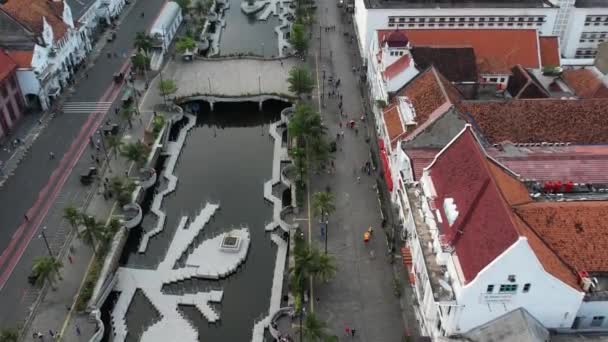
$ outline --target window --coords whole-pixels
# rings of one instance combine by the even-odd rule
[[[409,19],[410,22],[414,22],[415,20],[415,18],[411,17]]]
[[[408,27],[413,27],[416,25],[414,24],[408,24]]]
[[[388,20],[389,23],[394,23],[395,22],[395,18],[389,18],[389,22]]]
[[[523,292],[525,293],[529,292],[531,285],[530,283],[526,283],[525,285],[524,283]]]
[[[451,22],[455,22],[455,18],[451,17],[453,18],[449,18],[450,23]]]
[[[492,17],[490,18],[489,19],[490,22],[494,22],[495,20],[496,19]]]
[[[405,22],[405,18],[399,18],[399,22]]]
[[[397,25],[399,26],[397,27],[404,27],[405,25],[401,23]]]
[[[472,23],[468,23],[468,25],[466,26],[472,27],[476,24]]]
[[[489,285],[487,287],[487,291],[485,292],[489,293],[492,293],[494,289],[494,285]]]
[[[445,18],[439,18],[439,22],[445,22]]]
[[[504,22],[505,20],[505,18],[501,17],[499,17],[498,20],[500,22]]]
[[[603,322],[605,318],[605,316],[594,316],[592,319],[590,326],[593,327],[599,327],[603,325]]]
[[[499,292],[502,293],[513,293],[517,291],[517,287],[519,287],[515,284],[502,284],[501,286],[500,284]]]
[[[436,25],[434,24],[428,24],[429,27],[433,27]]]
[[[464,22],[465,20],[465,18],[459,18],[459,22]]]
[[[485,18],[484,17],[480,17],[482,18],[479,18],[480,23],[481,22],[485,22]]]
[[[587,41],[583,39],[582,39],[578,41],[581,43],[585,43]]]
[[[498,79],[494,77],[492,78],[491,79],[490,77],[489,82],[497,82]]]
[[[479,25],[478,23],[479,27],[483,27],[486,25],[483,23],[479,23]]]
[[[444,27],[446,25],[442,23],[441,23],[437,25],[440,27]]]

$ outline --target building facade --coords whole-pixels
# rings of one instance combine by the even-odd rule
[[[0,139],[8,135],[8,134],[23,115],[25,110],[24,99],[19,86],[17,78],[17,65],[6,52],[0,50]]]
[[[170,1],[165,4],[156,20],[153,24],[150,31],[150,35],[153,39],[153,45],[151,61],[150,63],[152,70],[158,70],[162,64],[165,55],[168,50],[183,19],[182,11],[180,7],[176,2]]]

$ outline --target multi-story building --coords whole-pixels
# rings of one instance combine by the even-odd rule
[[[546,327],[566,331],[608,331],[608,272],[607,238],[604,232],[608,202],[601,192],[591,192],[586,185],[559,184],[541,189],[529,188],[509,169],[486,153],[471,126],[467,126],[424,167],[419,182],[398,185],[403,194],[401,198],[405,207],[405,227],[412,258],[411,274],[424,331],[432,337],[457,335],[484,324],[514,309],[524,308]]]
[[[470,29],[537,29],[541,36],[554,35],[560,37],[561,51],[563,58],[593,58],[597,52],[598,44],[608,40],[608,2],[601,0],[531,0],[509,1],[485,0],[459,0],[453,1],[431,0],[408,0],[404,1],[386,0],[355,0],[355,12],[354,17],[359,46],[363,58],[368,57],[364,53],[374,38],[374,31],[384,29],[412,29],[416,28],[435,29],[465,28]]]
[[[355,0],[355,6],[354,19],[361,56],[367,57],[366,53],[377,30],[396,29],[449,29],[453,28],[468,29],[514,29],[531,28],[539,30],[540,35],[552,35],[558,11],[558,7],[546,0],[499,1],[495,0],[457,0],[453,1],[431,0],[408,0],[404,1],[384,0]]]
[[[560,7],[560,9],[554,33],[561,37],[562,52],[565,57],[572,58],[592,58],[596,56],[599,43],[608,41],[608,2],[600,0],[554,0]]]
[[[69,5],[63,1],[33,0],[29,1],[15,0],[9,0],[0,5],[0,46],[4,47],[13,58],[19,66],[17,73],[22,92],[30,105],[39,104],[42,109],[47,109],[53,101],[70,82],[79,64],[83,61],[90,46],[86,34],[80,34],[74,23]]]
[[[25,110],[24,100],[19,87],[16,74],[17,69],[17,65],[5,51],[0,50],[0,138],[5,137],[11,130],[23,114],[24,108]]]

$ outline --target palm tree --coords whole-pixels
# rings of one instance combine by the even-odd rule
[[[326,341],[330,335],[327,332],[327,323],[324,321],[317,318],[315,314],[311,312],[307,314],[303,324],[297,329],[302,331],[301,335],[305,339],[303,340],[309,342]]]
[[[334,198],[333,194],[329,192],[316,192],[313,196],[313,206],[315,214],[319,216],[321,221],[326,223],[325,228],[325,254],[327,254],[328,228],[328,216],[335,211]]]
[[[289,42],[298,53],[299,55],[304,56],[308,47],[309,43],[308,38],[306,34],[304,25],[299,23],[294,23],[292,26],[289,38]]]
[[[137,32],[136,35],[134,42],[134,46],[137,50],[138,52],[142,52],[147,56],[152,47],[152,38],[148,36],[145,32]]]
[[[120,151],[120,149],[122,145],[122,141],[121,137],[114,135],[109,135],[106,139],[106,145],[110,151],[114,153],[115,159],[116,159]]]
[[[113,237],[115,233],[119,231],[122,226],[122,225],[121,221],[117,218],[113,217],[108,224],[106,238],[109,239]]]
[[[0,330],[0,342],[18,342],[18,338],[19,338],[18,332],[14,329],[4,329]]]
[[[178,52],[183,53],[187,51],[192,51],[196,48],[196,44],[193,38],[188,36],[183,36],[178,39],[176,43],[175,47]]]
[[[296,138],[304,143],[307,165],[311,165],[310,161],[315,161],[318,166],[328,158],[328,146],[324,139],[326,129],[323,125],[320,115],[309,106],[305,104],[297,103],[294,113],[288,124],[288,131],[289,135]]]
[[[147,158],[148,154],[148,148],[145,144],[140,141],[123,145],[121,153],[127,160],[135,163],[139,166],[142,166],[145,162]]]
[[[123,107],[120,112],[120,116],[126,120],[127,120],[130,129],[131,127],[132,129],[132,119],[136,112],[135,108],[132,106],[126,106],[128,107]]]
[[[60,278],[59,271],[62,267],[62,263],[54,258],[55,257],[46,256],[44,257],[38,257],[34,259],[34,263],[32,271],[36,277],[36,285],[41,286],[43,285],[45,281],[49,282],[53,288],[58,278]]]
[[[289,75],[287,80],[289,84],[288,90],[294,93],[299,97],[303,94],[307,94],[311,93],[315,85],[314,81],[309,70],[305,67],[296,66],[289,70]]]
[[[337,270],[334,257],[330,255],[320,253],[317,251],[315,255],[314,265],[312,273],[313,277],[319,281],[326,282],[330,280],[334,277]]]
[[[110,187],[111,191],[116,197],[118,202],[121,206],[130,203],[132,199],[131,200],[132,193],[135,189],[136,185],[130,178],[117,176],[111,179],[110,183]]]
[[[201,17],[202,17],[207,14],[208,8],[207,1],[205,0],[198,0],[195,4],[194,9],[197,14]]]
[[[81,222],[81,212],[73,206],[69,206],[64,208],[63,213],[63,218],[66,219],[72,228],[72,229],[76,231],[78,227]]]
[[[79,233],[79,238],[93,249],[93,252],[95,252],[96,241],[103,239],[105,234],[105,229],[104,224],[97,220],[95,217],[84,214],[82,216],[82,222],[84,229]]]

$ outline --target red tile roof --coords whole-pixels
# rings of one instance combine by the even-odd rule
[[[579,98],[608,98],[608,89],[604,84],[600,76],[593,71],[588,69],[570,69],[563,72],[561,77],[566,83],[575,93]]]
[[[499,150],[495,148],[486,149],[487,154],[501,163],[525,180],[533,180],[542,182],[559,180],[563,182],[572,181],[576,183],[608,184],[608,173],[604,171],[608,169],[608,146],[597,146],[586,145],[582,146],[542,147],[523,147],[519,148],[511,147],[509,152]],[[432,148],[407,148],[405,152],[410,160],[415,180],[420,180],[424,168],[430,164],[440,149]]]
[[[561,64],[559,48],[559,41],[558,37],[554,36],[547,36],[543,37],[539,37],[540,50],[541,60],[541,64],[543,67],[560,66]]]
[[[61,3],[45,0],[30,0],[26,1],[20,0],[9,0],[0,7],[6,12],[32,31],[41,34],[43,30],[43,16],[51,27],[53,31],[55,41],[60,40],[68,30],[68,26],[62,20],[63,3]]]
[[[17,65],[9,55],[4,50],[0,50],[0,82],[10,75],[17,67]]]
[[[8,50],[7,53],[18,66],[20,68],[31,68],[31,64],[33,55],[33,50],[22,51],[20,50]]]
[[[571,202],[536,202],[514,207],[517,213],[548,245],[559,257],[573,269],[577,271],[598,272],[608,272],[608,221],[608,201],[573,201]]]
[[[488,101],[461,101],[458,106],[460,111],[466,118],[474,123],[491,143],[498,143],[509,141],[516,143],[567,142],[582,144],[593,144],[606,143],[608,139],[608,99],[561,100],[557,99],[524,99],[522,100]]]
[[[487,29],[483,30],[471,29],[409,29],[404,31],[408,38],[411,45],[416,46],[473,47],[477,59],[478,71],[483,74],[509,74],[512,66],[520,64],[528,68],[540,68],[538,36],[536,29]],[[386,36],[395,30],[378,30],[378,41],[383,41]]]
[[[433,67],[431,67],[421,73],[395,94],[392,103],[397,104],[397,98],[401,96],[407,97],[410,101],[415,111],[415,119],[416,125],[411,127],[406,133],[407,137],[411,138],[421,131],[444,113],[451,108],[453,104],[461,98],[460,92]]]
[[[549,273],[574,288],[580,290],[575,272],[562,259],[570,254],[556,252],[552,241],[543,241],[544,233],[539,233],[539,228],[530,228],[543,222],[553,228],[550,218],[557,213],[542,210],[531,215],[526,215],[526,210],[530,211],[537,204],[532,202],[524,185],[520,182],[508,171],[488,157],[482,149],[468,125],[436,158],[429,171],[437,195],[436,202],[439,209],[446,198],[453,198],[459,215],[450,227],[444,211],[440,209],[442,222],[441,231],[445,237],[444,241],[454,247],[464,278],[465,283],[471,282],[481,271],[521,237],[525,237],[544,269]],[[593,218],[586,220],[583,227],[589,226],[589,232],[599,231],[608,218],[608,210],[604,209],[603,214],[596,212]],[[584,270],[592,271],[608,265],[608,236],[604,235],[599,246],[605,250],[600,256],[604,262]],[[562,218],[577,217],[576,212],[569,212]],[[568,246],[566,250],[575,251],[576,247]],[[567,244],[567,234],[564,240],[554,239]],[[608,202],[604,202],[604,207],[608,209]],[[586,214],[594,208],[587,208]],[[535,220],[525,219],[534,216]],[[592,238],[585,243],[589,244]]]
[[[446,236],[445,240],[454,247],[466,283],[472,281],[480,271],[500,255],[517,240],[519,236],[513,220],[511,211],[502,197],[495,179],[490,171],[485,153],[481,149],[471,129],[468,125],[460,135],[456,138],[438,155],[429,169],[432,180],[437,196],[436,201],[438,208],[443,206],[445,198],[452,198],[459,214],[451,226],[450,226],[443,210],[440,210],[442,217],[441,232]]]
[[[527,70],[520,65],[517,65],[512,68],[512,74],[508,81],[507,90],[513,98],[520,99],[547,98],[551,97],[549,93],[545,89],[533,76],[529,74]]]
[[[389,80],[393,78],[403,71],[407,69],[411,64],[411,57],[408,55],[403,55],[395,61],[385,69],[383,75],[385,79]]]
[[[404,126],[401,119],[401,115],[397,104],[392,104],[383,111],[384,123],[386,127],[391,145],[392,146],[399,137],[405,133]]]

